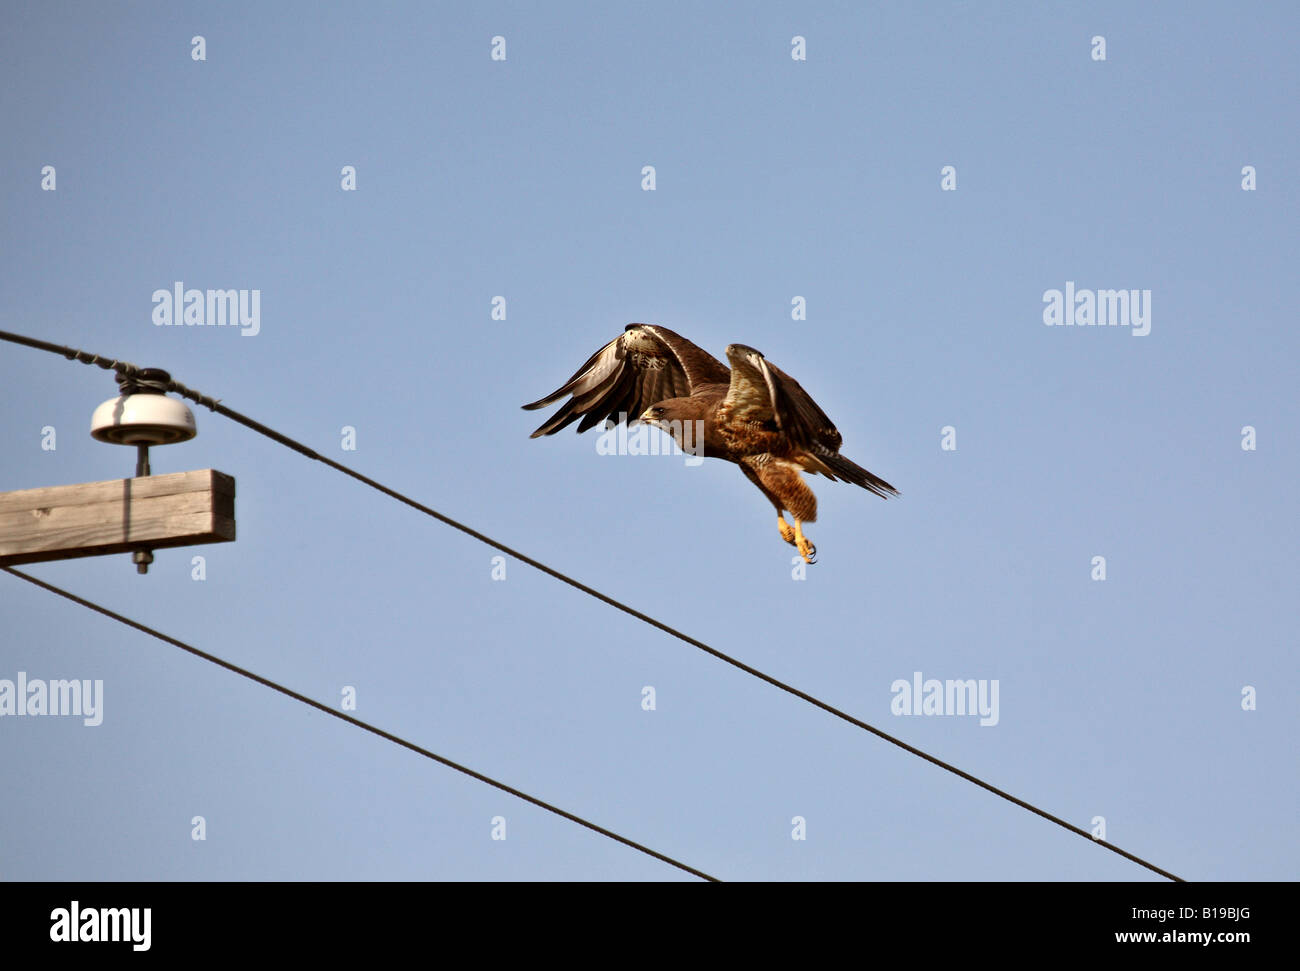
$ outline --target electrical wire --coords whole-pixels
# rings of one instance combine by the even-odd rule
[[[499,781],[350,715],[343,713],[280,684],[63,589],[8,566],[1,566],[3,570],[30,583],[219,666],[311,707],[371,733],[518,798],[707,881],[720,882],[717,878],[581,817]]]

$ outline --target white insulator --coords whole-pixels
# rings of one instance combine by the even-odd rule
[[[92,416],[91,436],[99,441],[125,445],[158,445],[182,442],[195,438],[197,431],[194,416],[188,407],[182,402],[162,394],[150,393],[135,393],[106,401],[96,408]]]

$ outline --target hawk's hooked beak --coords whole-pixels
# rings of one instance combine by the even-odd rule
[[[657,420],[652,416],[653,409],[646,409],[638,418],[636,421],[653,425],[657,424]]]

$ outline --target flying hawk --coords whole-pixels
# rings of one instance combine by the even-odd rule
[[[892,485],[839,454],[842,438],[837,429],[799,384],[751,347],[734,343],[725,350],[731,369],[702,349],[665,327],[633,322],[624,333],[591,356],[565,384],[542,399],[523,406],[527,411],[544,407],[568,395],[572,398],[529,437],[549,436],[580,419],[579,434],[604,421],[632,425],[639,421],[668,431],[684,451],[734,462],[777,509],[781,538],[795,546],[806,563],[813,563],[816,550],[803,534],[802,524],[816,520],[816,497],[798,473],[809,472],[853,483],[883,498],[899,494]],[[789,510],[794,522],[792,527],[783,516]]]

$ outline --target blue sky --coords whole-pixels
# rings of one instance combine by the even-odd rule
[[[1297,12],[1289,4],[899,5],[695,4],[51,5],[10,9],[0,46],[1,327],[170,371],[176,379],[1090,831],[1190,879],[1296,879],[1297,369]],[[154,472],[216,467],[238,480],[236,543],[161,552],[144,578],[125,555],[31,566],[35,574],[333,705],[351,685],[362,718],[727,880],[1145,880],[1157,877],[514,561],[493,581],[493,550],[199,407],[197,440],[154,451]],[[18,581],[0,575],[0,677],[103,679],[104,720],[0,717],[0,759],[12,784],[0,807],[0,879],[678,880],[682,873]],[[730,464],[596,453],[596,433],[527,439],[542,417],[518,407],[551,390],[631,320],[664,324],[718,355],[733,341],[755,346],[807,388],[844,434],[844,453],[901,489],[897,502],[818,478],[817,564],[800,580],[763,497]],[[116,390],[107,372],[1,344],[0,491],[129,476],[134,455],[88,438],[89,413]],[[261,291],[260,329],[154,326],[152,294],[174,286]],[[1044,292],[1067,287],[1150,291],[1150,328],[1044,326]],[[914,676],[999,683],[998,724],[967,716],[895,716],[891,685]]]

